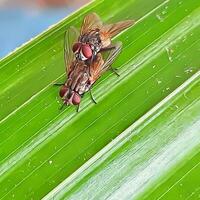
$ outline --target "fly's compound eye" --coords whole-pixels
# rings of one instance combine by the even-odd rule
[[[61,87],[59,94],[61,98],[62,97],[66,94],[67,90],[68,92],[68,87],[64,85]]]
[[[88,59],[92,57],[92,50],[90,46],[91,45],[86,44],[84,45],[82,45],[82,53],[84,57]]]
[[[73,105],[77,105],[80,104],[81,100],[81,96],[79,94],[75,93],[74,92],[72,99],[72,101]]]
[[[79,51],[80,47],[81,47],[81,43],[75,43],[72,48],[72,50],[74,53]]]

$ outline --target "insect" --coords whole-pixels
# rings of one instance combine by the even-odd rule
[[[105,61],[104,60],[101,53],[97,53],[95,60],[89,65],[87,64],[83,61],[74,59],[74,54],[71,48],[71,46],[78,36],[78,34],[75,28],[71,27],[66,31],[64,41],[64,57],[66,70],[67,78],[66,82],[62,84],[56,84],[54,85],[59,85],[61,86],[59,94],[63,101],[63,105],[61,108],[65,105],[77,105],[77,111],[78,111],[81,100],[83,96],[86,92],[90,91],[90,93],[92,100],[93,100],[95,104],[96,102],[93,97],[91,91],[91,89],[93,85],[103,73],[109,69],[112,69],[111,65],[118,54],[120,53],[121,49],[121,42],[116,43],[116,48],[111,50],[107,57]]]
[[[84,19],[81,28],[80,35],[77,42],[74,43],[72,49],[74,53],[77,60],[88,61],[92,62],[97,54],[102,51],[105,51],[118,48],[118,44],[112,44],[111,42],[111,38],[120,33],[120,32],[134,24],[134,20],[128,20],[119,22],[112,24],[108,24],[104,25],[101,20],[99,16],[95,13],[91,13],[84,17]]]

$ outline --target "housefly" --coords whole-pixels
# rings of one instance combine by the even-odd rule
[[[99,52],[118,48],[118,44],[112,44],[111,41],[112,37],[120,33],[120,32],[134,24],[134,21],[132,20],[121,21],[113,24],[103,24],[99,16],[95,13],[91,13],[87,15],[86,15],[83,21],[80,32],[80,35],[77,41],[73,45],[72,49],[74,53],[77,60],[79,60],[91,62],[94,58]]]
[[[115,49],[112,49],[104,61],[101,53],[97,53],[96,57],[93,61],[93,62],[88,65],[84,61],[75,59],[74,54],[71,48],[71,46],[76,39],[78,35],[78,33],[74,27],[70,27],[66,32],[65,34],[64,43],[64,57],[66,70],[67,80],[62,84],[56,84],[54,85],[59,85],[61,86],[59,94],[63,101],[63,105],[62,107],[65,105],[77,105],[77,111],[79,107],[79,105],[84,94],[89,91],[92,99],[93,100],[95,104],[96,102],[93,97],[91,91],[91,89],[93,85],[103,73],[109,69],[112,69],[111,65],[118,54],[120,53],[121,49],[121,42],[118,42]]]

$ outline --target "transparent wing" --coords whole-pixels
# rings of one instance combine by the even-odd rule
[[[113,46],[116,47],[112,49],[109,54],[104,63],[101,67],[101,71],[100,72],[101,74],[108,70],[114,61],[115,59],[121,51],[122,47],[122,43],[119,41]]]
[[[95,61],[92,62],[89,68],[90,74],[90,78],[91,84],[94,84],[96,80],[100,77],[101,73],[101,67],[103,66],[104,62],[104,61],[102,57],[101,53],[98,53],[96,58]]]
[[[122,21],[117,23],[111,24],[106,25],[102,27],[101,31],[103,35],[108,35],[106,36],[111,38],[118,34],[122,31],[131,26],[135,23],[134,22],[133,20],[125,20],[127,21]]]
[[[78,40],[79,34],[76,28],[75,27],[71,27],[65,32],[64,41],[64,58],[66,70],[67,73],[71,72],[70,71],[70,66],[71,66],[74,59],[74,54],[72,50],[72,48],[73,44],[77,42]]]
[[[99,16],[95,13],[91,13],[87,15],[86,15],[83,21],[81,28],[81,35],[82,35],[91,31],[92,30],[97,29],[95,28],[101,29],[102,25],[102,22]]]
[[[99,54],[98,52],[97,57],[94,62],[93,61],[90,67],[90,71],[91,79],[92,84],[106,71],[110,69],[110,67],[114,61],[115,59],[121,51],[122,44],[121,42],[117,42],[115,45],[115,48],[112,50],[110,52],[108,56],[105,61],[105,63],[102,56],[100,52]]]

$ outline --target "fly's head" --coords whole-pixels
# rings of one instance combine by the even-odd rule
[[[64,104],[69,105],[79,105],[81,101],[81,96],[76,92],[71,90],[68,86],[64,85],[63,85],[60,90],[59,94],[60,96],[63,100]]]
[[[75,55],[76,59],[83,61],[85,61],[91,58],[92,58],[93,54],[93,51],[92,46],[88,45],[90,44],[78,43],[76,43],[74,44],[72,49]]]

